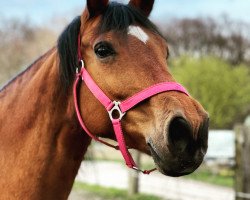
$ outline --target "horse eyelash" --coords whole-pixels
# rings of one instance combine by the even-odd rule
[[[170,52],[168,47],[167,46],[167,51],[166,60],[168,60],[170,56]]]

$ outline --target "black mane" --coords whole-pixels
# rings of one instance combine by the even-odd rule
[[[80,16],[78,16],[69,24],[60,36],[58,40],[58,50],[60,62],[60,67],[59,67],[61,83],[66,87],[68,87],[73,82],[75,70],[78,65],[77,51],[78,49],[78,36],[80,29],[81,22],[80,20]]]
[[[125,5],[115,2],[110,3],[105,12],[102,16],[101,22],[98,28],[100,34],[101,33],[107,32],[112,30],[126,33],[129,26],[133,24],[136,24],[151,30],[157,34],[161,35],[156,27],[142,12],[130,5]],[[67,87],[71,85],[74,79],[75,69],[78,64],[77,51],[78,47],[77,40],[80,29],[81,23],[79,15],[69,24],[59,38],[58,43],[58,49],[60,61],[60,74],[63,85]]]

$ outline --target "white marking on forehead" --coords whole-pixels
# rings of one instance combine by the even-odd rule
[[[132,26],[129,26],[128,30],[128,34],[132,35],[139,39],[140,40],[144,43],[146,44],[149,38],[149,37],[139,26],[135,26],[131,25]]]

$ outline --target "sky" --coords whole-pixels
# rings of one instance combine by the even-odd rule
[[[151,15],[151,18],[157,20],[166,20],[169,18],[198,17],[212,17],[216,18],[225,15],[229,16],[232,19],[250,22],[250,0],[155,0],[155,4],[154,9]],[[27,19],[34,23],[45,23],[51,19],[56,16],[63,16],[67,18],[73,18],[81,13],[86,3],[86,0],[0,0],[0,16]],[[120,0],[120,2],[129,2],[124,0]]]

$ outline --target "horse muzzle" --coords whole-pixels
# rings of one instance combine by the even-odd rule
[[[177,116],[170,119],[166,129],[166,140],[154,140],[150,137],[147,141],[151,154],[159,171],[166,175],[170,176],[175,177],[186,175],[191,173],[199,167],[202,162],[207,150],[208,136],[208,130],[209,120],[207,117],[202,123],[197,132],[195,132],[188,121],[185,118]]]

